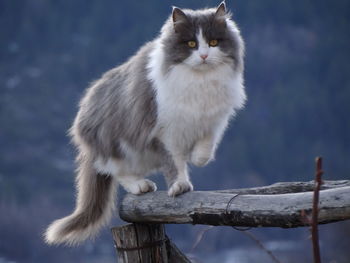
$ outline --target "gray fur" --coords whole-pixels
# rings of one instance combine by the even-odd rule
[[[115,180],[112,176],[97,174],[93,166],[93,159],[89,152],[84,153],[80,153],[77,159],[79,160],[79,166],[76,179],[77,195],[76,209],[70,216],[57,220],[50,225],[45,235],[45,239],[47,243],[54,244],[65,243],[69,245],[74,245],[79,243],[87,238],[91,238],[95,236],[100,228],[107,223],[114,210]]]
[[[47,243],[61,243],[74,244],[94,235],[101,226],[106,223],[113,209],[114,191],[115,180],[112,174],[100,174],[93,165],[100,158],[105,162],[111,159],[116,160],[126,160],[125,144],[142,155],[151,155],[158,160],[151,168],[163,171],[169,186],[175,183],[179,171],[171,154],[165,147],[154,131],[157,123],[157,105],[154,85],[148,78],[148,67],[150,53],[154,50],[157,43],[157,39],[146,44],[132,57],[125,63],[107,72],[88,88],[80,103],[79,111],[70,130],[70,134],[79,154],[77,159],[78,169],[76,184],[78,194],[76,208],[72,215],[54,222],[47,231],[46,236]],[[162,30],[167,34],[163,39],[164,50],[166,55],[164,65],[164,75],[174,65],[178,64],[190,56],[192,51],[188,46],[187,42],[196,38],[199,28],[203,28],[203,34],[206,40],[216,39],[220,40],[219,47],[226,55],[222,63],[232,64],[235,70],[243,71],[243,42],[238,33],[234,34],[227,29],[226,20],[230,15],[226,13],[224,3],[217,9],[209,9],[198,11],[174,9],[172,14],[166,22]],[[183,188],[182,192],[190,190],[192,186],[187,184],[178,185]],[[151,171],[143,171],[147,174]]]
[[[148,79],[146,66],[147,62],[147,57],[154,44],[152,42],[146,44],[141,50],[126,63],[107,72],[88,89],[80,104],[80,110],[75,120],[70,132],[74,142],[78,148],[88,146],[89,150],[93,151],[95,156],[123,158],[123,154],[120,150],[118,142],[122,139],[136,149],[143,150],[148,147],[151,140],[150,134],[155,124],[157,107],[156,106],[154,92]]]
[[[82,160],[77,178],[78,193],[77,202],[78,202],[77,206],[80,210],[76,214],[76,215],[70,222],[63,231],[64,235],[76,230],[80,230],[88,227],[88,226],[97,222],[103,214],[106,209],[111,209],[113,205],[109,208],[107,206],[107,204],[114,203],[113,200],[109,200],[109,196],[113,196],[110,192],[114,190],[113,183],[113,177],[106,175],[100,174],[96,174],[92,166],[92,163],[88,160]],[[82,204],[83,206],[79,205]]]
[[[204,36],[208,42],[212,39],[220,40],[219,43],[219,48],[227,55],[225,63],[232,64],[235,70],[243,70],[243,60],[244,46],[242,38],[237,34],[233,34],[227,29],[226,18],[231,18],[231,14],[225,11],[225,3],[222,3],[218,9],[208,9],[200,10],[201,12],[185,9],[174,8],[172,18],[169,18],[165,26],[166,30],[170,32],[172,27],[174,27],[176,34],[169,33],[167,38],[164,39],[163,43],[165,47],[167,58],[167,68],[164,69],[165,73],[172,65],[180,63],[184,60],[191,54],[192,50],[187,44],[188,41],[195,40],[199,29],[202,28]]]
[[[58,243],[75,244],[83,241],[75,237],[74,233],[85,230],[90,232],[87,236],[83,234],[84,239],[93,236],[97,230],[86,230],[95,224],[103,225],[106,213],[110,214],[113,205],[115,181],[110,174],[99,174],[93,166],[94,162],[100,157],[106,160],[110,158],[123,159],[124,155],[120,147],[120,140],[125,141],[134,148],[143,151],[147,149],[153,151],[159,150],[160,145],[155,148],[150,135],[156,121],[156,108],[154,92],[147,77],[146,67],[147,57],[154,44],[151,42],[142,47],[139,52],[126,63],[107,72],[87,90],[81,101],[79,111],[70,131],[70,135],[79,152],[77,160],[78,168],[76,183],[78,193],[76,207],[73,214],[51,225],[46,234],[47,243]],[[49,238],[49,232],[57,228],[54,241]]]

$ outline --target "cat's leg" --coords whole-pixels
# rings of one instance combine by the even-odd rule
[[[190,157],[190,162],[195,165],[198,166],[203,166],[207,165],[210,161],[214,160],[216,145],[217,145],[213,137],[214,136],[206,136],[196,142],[191,152]]]
[[[113,159],[111,158],[106,161],[102,161],[102,159],[98,159],[95,165],[100,171],[103,171],[113,175],[113,176],[120,185],[122,185],[127,192],[138,195],[149,192],[152,192],[157,190],[156,184],[150,180],[145,179],[141,176],[136,175],[130,168],[130,165],[128,165],[127,160],[117,159]]]
[[[219,143],[223,136],[225,130],[227,126],[230,115],[227,115],[222,117],[216,125],[213,125],[213,130],[207,134],[207,135],[195,142],[190,155],[190,162],[197,166],[204,166],[215,159],[215,152]]]
[[[184,156],[173,156],[173,159],[175,166],[177,170],[176,178],[174,178],[173,183],[170,187],[168,191],[168,195],[171,196],[175,196],[193,190],[193,186],[188,175],[188,171],[186,162],[183,157]]]
[[[169,188],[168,195],[173,197],[189,191],[193,191],[193,186],[190,180],[188,173],[187,165],[185,160],[184,155],[177,154],[171,154],[168,150],[163,149],[161,154],[163,162],[163,173],[167,182]]]
[[[133,175],[119,175],[118,177],[117,175],[117,180],[124,188],[127,192],[137,195],[143,194],[148,192],[152,192],[157,190],[157,187],[155,183],[150,180],[146,179],[143,179],[137,176]]]
[[[183,156],[173,156],[173,161],[177,172],[175,177],[171,178],[172,183],[168,191],[168,195],[173,197],[186,192],[191,191],[193,190],[193,186],[191,182],[188,174],[188,170],[186,162]]]

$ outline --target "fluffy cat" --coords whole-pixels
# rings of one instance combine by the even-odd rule
[[[80,103],[80,108],[70,132],[79,153],[77,160],[78,165],[76,181],[77,195],[76,208],[72,214],[51,224],[45,234],[45,241],[50,244],[63,243],[73,245],[94,236],[101,227],[107,223],[113,213],[116,185],[121,184],[129,193],[140,194],[156,190],[156,184],[144,177],[155,171],[162,171],[169,186],[168,195],[173,197],[193,189],[188,173],[187,162],[201,167],[214,159],[215,151],[232,116],[243,107],[246,99],[243,83],[243,68],[244,44],[239,31],[228,12],[223,1],[218,8],[198,10],[184,10],[174,7],[171,15],[162,28],[160,34],[155,40],[145,44],[138,52],[125,63],[107,72],[87,90]]]

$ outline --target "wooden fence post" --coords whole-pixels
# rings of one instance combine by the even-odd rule
[[[164,230],[164,225],[160,224],[134,224],[136,223],[117,227],[111,229],[118,257],[118,263],[190,263],[190,260],[187,259],[167,237]]]
[[[118,256],[118,263],[152,263],[150,262],[159,263],[168,263],[166,248],[166,242],[164,228],[163,224],[130,224],[119,227],[112,228],[113,237]]]

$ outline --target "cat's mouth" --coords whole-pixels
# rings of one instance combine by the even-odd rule
[[[212,70],[215,66],[215,62],[207,59],[206,60],[198,61],[185,61],[185,65],[186,63],[192,70],[199,71],[205,71]]]
[[[213,64],[208,61],[203,61],[199,63],[193,68],[203,71],[208,70],[210,70],[212,68]]]

